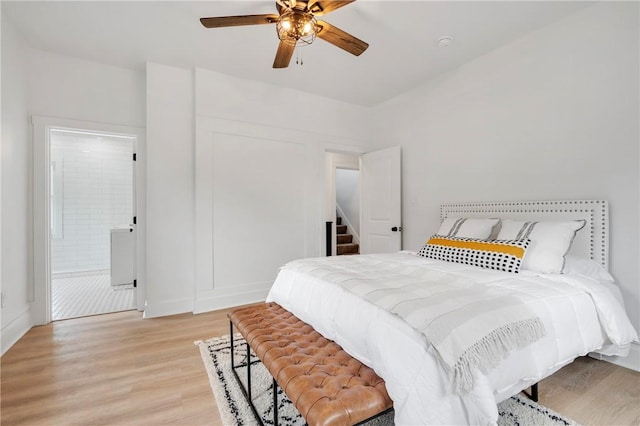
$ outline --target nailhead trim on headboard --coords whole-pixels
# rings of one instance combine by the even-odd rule
[[[583,232],[588,229],[589,235],[588,250],[590,258],[600,263],[603,267],[608,268],[608,236],[609,232],[608,207],[608,202],[604,200],[562,200],[560,201],[525,201],[503,202],[459,203],[445,204],[441,205],[440,212],[441,221],[447,217],[471,217],[475,214],[485,217],[490,214],[500,218],[511,218],[515,216],[521,219],[527,217],[539,220],[562,220],[565,214],[567,219],[587,219],[586,228],[578,232]]]

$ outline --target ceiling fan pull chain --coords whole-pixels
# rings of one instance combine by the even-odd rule
[[[297,64],[301,66],[303,65],[303,58],[301,54],[299,54],[299,50],[300,49],[296,48],[296,64]]]

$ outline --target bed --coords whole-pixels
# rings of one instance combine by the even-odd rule
[[[608,204],[604,201],[572,201],[447,204],[441,207],[442,224],[436,235],[420,251],[296,260],[282,267],[266,301],[276,302],[341,346],[351,355],[372,368],[383,378],[394,404],[396,424],[495,424],[498,417],[496,404],[536,383],[581,356],[592,352],[625,356],[637,335],[626,316],[619,290],[606,271],[608,263]],[[516,245],[516,269],[511,258],[476,259],[469,256],[469,245],[500,245],[509,234],[513,234],[505,244]],[[570,251],[544,245],[545,237],[554,238],[566,230]],[[482,328],[508,330],[497,338]],[[478,346],[487,353],[476,356]],[[549,254],[560,249],[561,256]],[[491,311],[481,311],[486,304]]]

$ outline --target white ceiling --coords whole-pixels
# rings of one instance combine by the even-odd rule
[[[326,15],[323,19],[369,43],[369,49],[357,58],[319,39],[310,46],[299,49],[304,65],[295,65],[295,56],[288,69],[271,69],[278,42],[274,25],[205,29],[199,22],[199,17],[270,13],[275,13],[275,1],[85,1],[77,2],[55,1],[2,1],[2,15],[11,19],[31,47],[71,56],[129,68],[142,70],[146,61],[184,67],[201,67],[236,76],[309,92],[355,104],[374,105],[420,84],[429,78],[458,66],[530,32],[588,6],[590,2],[566,1],[441,2],[431,1],[390,1],[360,0]],[[453,37],[451,47],[438,48],[437,39],[446,35]]]

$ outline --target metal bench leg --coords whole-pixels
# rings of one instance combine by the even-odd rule
[[[251,391],[251,368],[250,351],[250,347],[248,342],[246,343],[247,357],[247,391],[248,399],[251,404],[253,404],[252,400]]]
[[[277,394],[278,386],[276,381],[274,377],[273,379],[273,404],[274,410],[273,414],[274,418],[274,426],[278,426],[278,398]]]
[[[251,398],[251,374],[250,370],[251,366],[250,351],[250,347],[248,341],[246,345],[247,351],[247,359],[246,363],[248,380],[247,381],[247,388],[246,390],[236,370],[245,365],[235,365],[233,330],[233,323],[230,321],[231,361],[232,373],[235,378],[253,413],[258,424],[264,426],[264,424]]]
[[[231,364],[232,370],[235,371],[234,354],[234,337],[233,328],[233,324],[230,320],[230,346]]]

